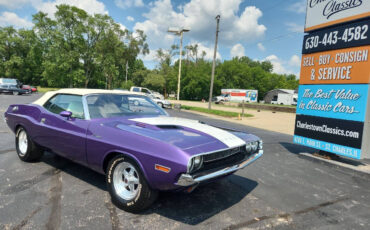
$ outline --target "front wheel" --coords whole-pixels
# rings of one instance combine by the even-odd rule
[[[158,103],[157,103],[159,107],[164,108],[163,104],[160,102]]]
[[[108,165],[106,176],[107,187],[112,199],[113,203],[120,208],[126,211],[132,212],[134,213],[139,212],[147,208],[156,200],[158,193],[157,191],[151,189],[147,183],[145,178],[142,173],[140,169],[134,161],[121,155],[119,155],[111,160]]]
[[[19,92],[17,91],[13,91],[13,95],[19,95]]]
[[[41,147],[40,147],[31,140],[26,130],[22,127],[21,127],[17,129],[16,134],[15,140],[16,144],[16,151],[18,155],[19,158],[23,161],[28,162],[40,159],[43,155],[43,151]]]

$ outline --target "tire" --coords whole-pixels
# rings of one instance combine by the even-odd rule
[[[38,160],[42,157],[43,153],[43,149],[32,141],[29,136],[26,130],[22,127],[21,127],[17,129],[15,139],[16,151],[19,158],[23,161],[27,162],[31,162],[37,160]]]
[[[158,195],[158,191],[151,189],[148,184],[139,166],[132,160],[122,155],[118,155],[111,160],[108,165],[107,169],[106,178],[107,188],[110,194],[112,201],[116,206],[128,212],[137,213],[144,210],[150,206],[156,199]]]
[[[17,91],[13,91],[13,95],[19,95],[19,92]]]
[[[164,108],[163,104],[160,102],[156,104],[162,108]]]

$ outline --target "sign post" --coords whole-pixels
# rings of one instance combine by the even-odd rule
[[[340,155],[356,159],[370,158],[370,95],[369,91],[370,77],[370,62],[369,58],[370,44],[370,1],[354,0],[338,0],[334,1],[328,0],[307,0],[307,7],[305,31],[309,33],[304,36],[302,52],[302,59],[294,138],[295,143]]]

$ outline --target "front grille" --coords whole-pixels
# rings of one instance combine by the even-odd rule
[[[237,153],[240,152],[240,151],[242,147],[237,147],[235,148],[226,150],[213,153],[209,154],[203,156],[203,161],[206,162],[210,162],[222,159],[228,157]]]
[[[250,156],[252,154],[247,154],[244,147],[238,147],[238,152],[234,149],[229,149],[232,150],[226,153],[224,152],[226,151],[222,151],[203,156],[203,164],[201,168],[192,173],[192,176],[196,178],[222,169],[226,167],[229,167],[238,164],[242,162]],[[207,162],[206,160],[206,156],[208,157]],[[210,155],[215,155],[212,157],[208,155]],[[222,156],[221,158],[219,157]]]

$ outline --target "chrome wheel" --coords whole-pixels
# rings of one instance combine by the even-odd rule
[[[131,200],[135,198],[137,195],[141,187],[139,179],[139,175],[134,166],[131,164],[127,162],[121,162],[115,167],[113,175],[113,183],[114,189],[117,195],[123,199],[127,200]]]
[[[21,156],[24,156],[26,154],[28,147],[28,143],[27,132],[26,134],[25,130],[21,130],[18,134],[18,146],[20,153]]]

